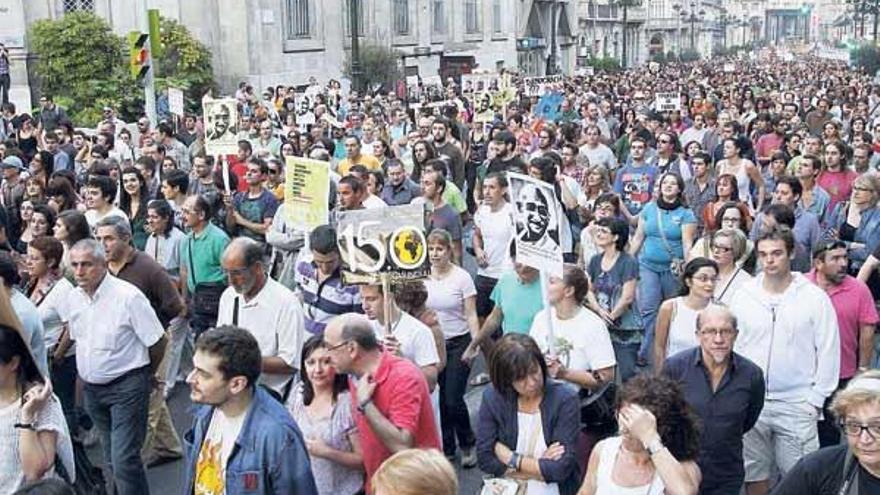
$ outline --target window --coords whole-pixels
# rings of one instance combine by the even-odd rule
[[[365,30],[365,25],[363,6],[363,0],[345,0],[344,5],[343,19],[344,25],[344,32],[346,36],[351,36],[351,31],[350,14],[353,8],[356,10],[358,22],[358,36],[364,36]]]
[[[447,31],[445,5],[445,0],[432,0],[432,8],[433,30],[433,34],[445,34]]]
[[[492,9],[492,14],[493,18],[492,23],[494,33],[501,33],[503,29],[502,28],[502,9],[501,0],[493,0]]]
[[[466,33],[471,34],[480,33],[479,24],[479,9],[478,0],[465,0],[465,21]]]
[[[94,0],[63,0],[63,8],[65,13],[67,13],[79,11],[94,12]]]
[[[311,35],[311,26],[309,4],[310,0],[286,0],[286,39],[296,39],[309,38]]]
[[[409,9],[408,0],[393,0],[393,23],[394,33],[397,35],[406,35],[410,34],[410,30]]]

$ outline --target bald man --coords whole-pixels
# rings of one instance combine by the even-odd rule
[[[702,471],[701,494],[723,494],[738,493],[744,484],[743,451],[743,435],[755,425],[763,407],[765,390],[762,371],[757,365],[732,351],[738,332],[736,317],[724,306],[710,305],[698,314],[696,334],[699,346],[683,351],[668,358],[663,366],[663,373],[680,382],[688,403],[693,406],[703,425],[698,463]]]
[[[349,390],[356,409],[355,418],[367,475],[366,486],[370,486],[370,479],[385,459],[397,452],[410,448],[429,448],[440,449],[441,445],[432,408],[426,380],[418,366],[407,360],[385,351],[381,345],[370,322],[365,316],[353,313],[348,313],[336,317],[326,326],[323,339],[332,364],[338,372],[350,374]]]
[[[288,289],[268,276],[263,259],[263,246],[250,238],[240,237],[230,242],[226,248],[221,259],[221,266],[227,277],[229,285],[221,295],[216,326],[231,325],[246,329],[257,339],[263,359],[260,382],[270,388],[283,402],[289,394],[300,356],[305,333],[303,311],[299,299]]]

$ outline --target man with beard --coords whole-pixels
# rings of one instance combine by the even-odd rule
[[[464,186],[465,175],[464,162],[464,156],[460,147],[453,142],[451,134],[451,122],[445,118],[441,117],[436,119],[432,124],[432,132],[434,145],[437,151],[438,155],[444,155],[450,158],[451,180],[461,190]]]
[[[848,382],[858,373],[868,369],[872,360],[874,346],[873,341],[878,316],[870,290],[865,283],[847,274],[848,259],[846,243],[840,240],[830,240],[819,244],[813,251],[813,270],[806,274],[806,278],[824,290],[829,297],[836,313],[840,336],[840,372],[837,391],[844,389]],[[818,422],[819,442],[821,447],[839,444],[840,434],[829,409],[834,393],[826,399],[823,411],[823,420]]]
[[[291,291],[268,276],[263,260],[263,248],[258,242],[240,236],[229,243],[221,260],[222,267],[227,276],[229,285],[220,298],[217,320],[217,326],[228,325],[237,326],[249,331],[257,340],[262,358],[262,374],[259,381],[283,399],[288,396],[304,339],[304,318],[301,304]]]
[[[512,132],[506,130],[497,132],[493,138],[496,148],[496,155],[490,162],[487,168],[487,173],[511,171],[526,174],[526,165],[516,152],[517,144],[516,138]]]

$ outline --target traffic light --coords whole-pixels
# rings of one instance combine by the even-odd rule
[[[148,34],[135,31],[128,34],[130,56],[130,69],[132,77],[136,79],[141,79],[149,71],[151,62],[149,49],[146,45],[149,37]]]

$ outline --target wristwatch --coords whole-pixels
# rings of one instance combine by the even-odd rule
[[[372,402],[372,398],[368,398],[368,399],[359,404],[358,403],[357,409],[361,414],[365,414],[365,410],[368,405]]]
[[[646,447],[651,457],[659,452],[665,448],[659,435],[658,437],[648,444]]]
[[[13,425],[15,429],[20,429],[35,430],[35,423],[31,422],[32,423],[16,423]]]
[[[507,464],[507,467],[515,471],[518,471],[519,460],[521,456],[518,452],[513,452]]]

